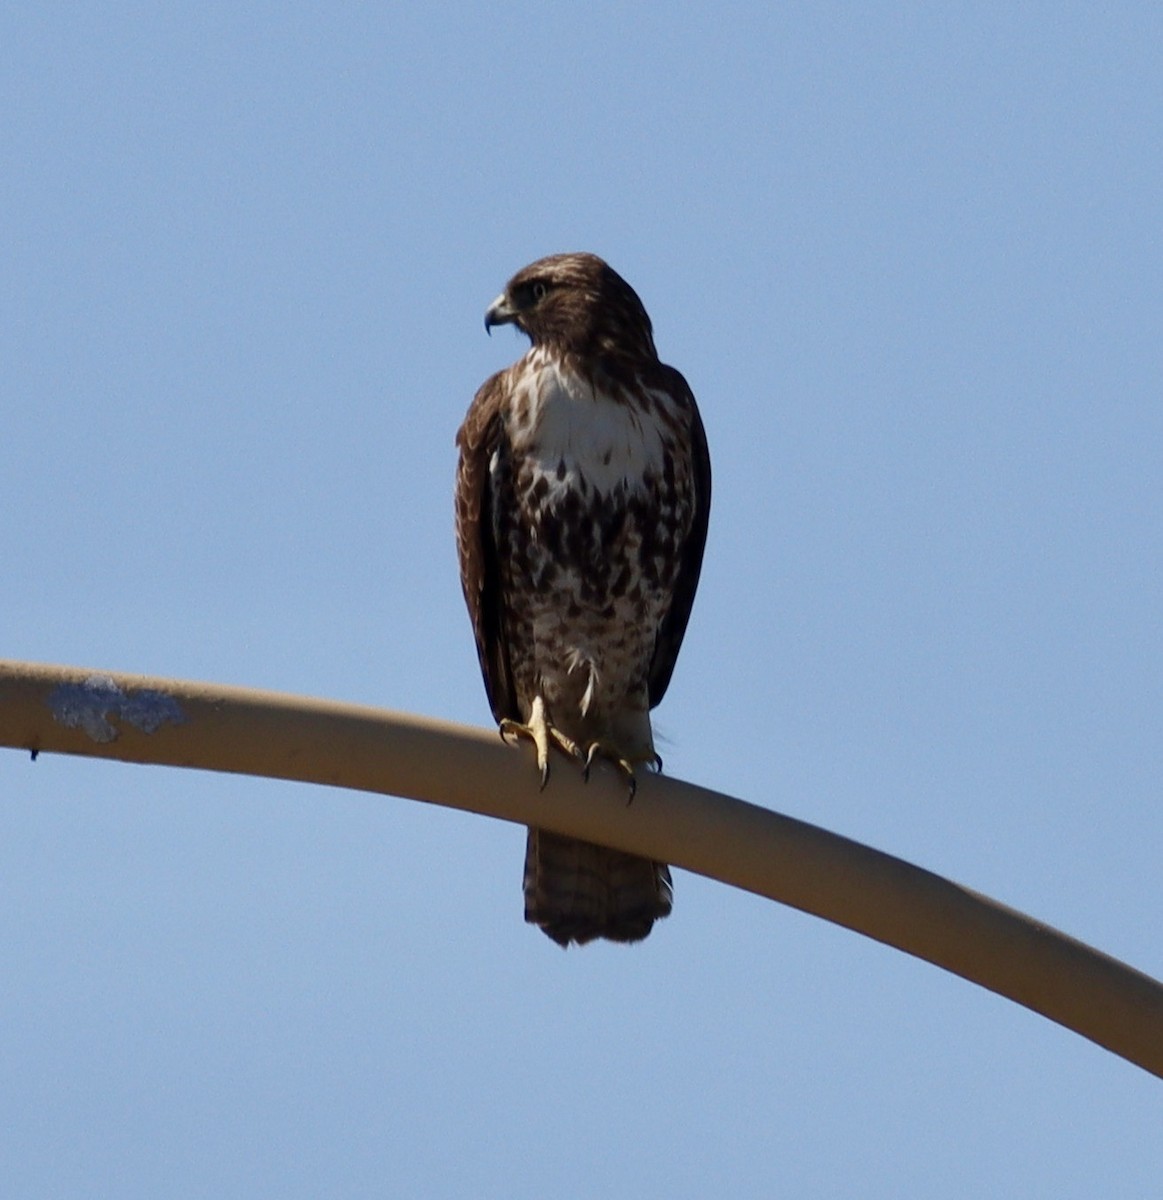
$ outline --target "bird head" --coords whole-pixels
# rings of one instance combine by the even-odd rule
[[[486,332],[496,325],[513,324],[529,337],[534,346],[551,346],[563,351],[592,355],[614,352],[655,355],[651,324],[642,302],[629,284],[599,257],[588,253],[559,254],[537,260],[516,273],[485,313]]]

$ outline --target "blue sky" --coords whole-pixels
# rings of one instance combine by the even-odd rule
[[[1157,5],[274,5],[13,5],[0,16],[0,355],[5,415],[0,450],[0,656],[292,690],[484,725],[489,717],[458,585],[451,530],[452,438],[477,384],[524,348],[509,329],[484,337],[482,311],[517,267],[559,249],[598,251],[635,285],[653,317],[660,354],[683,371],[700,400],[716,473],[703,582],[675,678],[656,719],[669,772],[842,832],[943,873],[1163,977],[1163,652],[1161,648],[1163,211],[1163,20]],[[0,753],[0,1179],[17,1196],[794,1196],[1149,1195],[1163,1174],[1160,1082],[1083,1040],[957,978],[803,915],[679,872],[674,915],[643,945],[563,952],[521,923],[522,830],[390,798],[256,780]]]

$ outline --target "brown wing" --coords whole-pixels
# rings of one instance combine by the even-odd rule
[[[462,586],[474,631],[480,665],[492,712],[498,722],[503,718],[520,719],[507,648],[502,629],[500,584],[495,532],[494,498],[490,475],[490,461],[502,443],[501,410],[507,396],[508,372],[499,372],[484,383],[475,396],[457,436],[459,455],[455,495],[456,534]]]
[[[672,368],[664,367],[667,388],[682,398],[690,416],[691,465],[695,507],[690,531],[682,550],[682,559],[670,606],[659,628],[648,678],[649,704],[652,709],[660,703],[668,687],[687,626],[699,578],[707,534],[711,495],[711,468],[705,432],[694,396],[682,375]]]

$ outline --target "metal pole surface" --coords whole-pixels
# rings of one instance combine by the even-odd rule
[[[1058,1022],[1156,1075],[1163,1078],[1163,984],[1040,922],[912,864],[793,818],[669,777],[645,775],[629,807],[624,785],[612,772],[596,771],[588,786],[563,760],[543,793],[527,755],[505,747],[495,733],[382,710],[241,688],[0,660],[0,745],[33,753],[52,752],[271,777],[400,796],[538,826],[671,863],[811,913],[942,967]]]

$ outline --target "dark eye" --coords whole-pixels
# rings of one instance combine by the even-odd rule
[[[535,281],[532,286],[532,296],[535,303],[542,300],[549,290],[547,284],[543,281]]]

